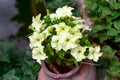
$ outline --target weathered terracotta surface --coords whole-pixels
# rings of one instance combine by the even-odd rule
[[[64,74],[56,74],[52,73],[51,75],[51,73],[46,67],[45,65],[42,65],[42,67],[38,74],[38,80],[96,80],[96,70],[95,66],[87,64],[82,64],[81,66],[76,68],[69,72]],[[89,61],[90,63],[92,62],[90,61]]]

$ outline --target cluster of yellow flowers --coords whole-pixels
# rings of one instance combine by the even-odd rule
[[[102,52],[100,52],[100,46],[92,47],[94,46],[81,46],[80,42],[83,37],[83,32],[86,30],[92,30],[89,27],[84,24],[84,20],[83,20],[79,17],[72,16],[72,11],[74,8],[66,6],[61,7],[63,8],[58,8],[56,11],[56,13],[48,14],[51,20],[52,21],[57,20],[61,18],[70,18],[75,25],[76,26],[72,27],[68,25],[63,21],[60,22],[56,24],[49,25],[49,26],[45,23],[45,19],[41,20],[40,19],[41,15],[39,14],[38,16],[34,17],[33,17],[32,21],[33,21],[31,25],[33,30],[34,31],[32,35],[29,36],[30,42],[30,47],[32,50],[32,55],[33,59],[36,59],[40,64],[40,60],[44,60],[49,57],[44,51],[45,46],[41,43],[50,36],[52,35],[51,41],[48,43],[46,44],[50,44],[53,49],[54,49],[56,53],[61,50],[66,51],[70,50],[70,55],[74,57],[78,62],[83,60],[87,58],[92,60],[94,61],[98,61],[99,58],[102,54]],[[87,56],[85,54],[87,48],[89,52]],[[50,32],[53,32],[53,29],[56,33],[54,35]]]

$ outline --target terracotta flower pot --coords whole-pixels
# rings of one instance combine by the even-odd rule
[[[42,61],[42,67],[39,72],[38,75],[38,80],[96,80],[96,67],[94,65],[86,64],[81,64],[81,66],[77,67],[76,67],[72,70],[66,73],[62,74],[56,74],[48,70],[46,66],[44,61]],[[87,60],[86,62],[89,63],[93,64],[92,63],[92,61]]]
[[[56,74],[50,71],[46,66],[45,62],[43,61],[41,61],[42,65],[41,69],[40,70],[38,73],[38,80],[97,80],[96,69],[95,65],[90,65],[94,63],[93,62],[89,60],[86,60],[84,64],[80,64],[82,65],[78,67],[76,67],[70,71],[66,73],[62,74]],[[76,7],[80,10],[80,11],[82,14],[83,19],[85,20],[85,24],[89,26],[93,24],[92,23],[87,15],[87,14],[84,9],[85,4],[84,6],[84,0],[79,0],[74,4],[72,5]],[[88,63],[90,64],[87,64]]]

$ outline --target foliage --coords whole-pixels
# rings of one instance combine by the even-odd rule
[[[52,9],[53,10],[54,9],[55,10],[59,7],[61,7],[65,5],[69,5],[69,6],[74,2],[77,0],[43,0],[45,1],[45,5],[47,8],[48,9]],[[52,4],[51,5],[51,3],[52,3]]]
[[[39,2],[44,2],[44,3],[48,10],[49,9],[55,10],[59,7],[61,7],[65,5],[69,5],[69,6],[73,3],[77,1],[78,0],[36,0],[37,4]]]
[[[11,37],[24,37],[31,31],[26,30],[29,28],[25,26],[29,26],[29,25],[31,22],[31,18],[32,14],[31,9],[31,4],[30,0],[16,0],[15,6],[18,10],[18,14],[15,15],[12,19],[12,21],[17,21],[19,23],[23,23],[19,26],[21,26],[19,29],[18,34],[17,32],[16,36],[11,35]]]
[[[15,7],[17,8],[18,12],[17,14],[13,16],[12,21],[18,21],[16,22],[20,23],[20,27],[19,30],[16,35],[12,35],[8,38],[12,39],[20,37],[18,38],[22,37],[25,38],[27,34],[28,34],[32,31],[28,30],[29,23],[30,24],[32,22],[31,19],[32,16],[35,16],[39,14],[40,12],[42,16],[42,19],[46,14],[47,9],[49,9],[49,12],[52,12],[59,7],[68,4],[66,5],[71,5],[72,3],[76,1],[77,0],[16,0]],[[76,14],[79,15],[79,12]]]
[[[46,10],[44,6],[43,2],[40,2],[43,0],[16,0],[15,6],[17,9],[17,11],[18,13],[12,17],[12,21],[14,21],[18,22],[19,26],[17,27],[20,27],[17,33],[15,34],[17,35],[10,35],[9,38],[12,39],[17,38],[21,38],[19,37],[25,38],[27,34],[31,32],[32,31],[28,30],[28,27],[31,22],[32,22],[31,17],[34,16],[38,15],[38,13],[41,13],[43,18],[44,15],[46,15]]]
[[[108,72],[106,73],[108,73],[113,77],[107,76],[107,80],[114,80],[112,79],[117,80],[115,79],[119,80],[120,78],[120,61],[119,63],[120,55],[120,26],[120,6],[117,5],[120,5],[120,1],[118,0],[92,0],[88,1],[90,0],[85,0],[86,7],[85,9],[89,16],[92,22],[94,23],[92,27],[93,27],[91,35],[92,41],[98,44],[99,44],[103,47],[103,51],[105,55],[103,56],[106,56],[102,58],[107,58],[107,60],[108,64],[104,64],[104,66],[106,66],[104,70]],[[92,4],[92,8],[91,6]],[[103,68],[102,66],[101,68]]]
[[[84,24],[83,18],[82,20],[81,17],[76,17],[72,15],[72,10],[75,8],[69,7],[67,5],[62,7],[61,7],[57,9],[55,13],[53,13],[46,15],[41,21],[40,16],[41,16],[40,14],[32,19],[33,22],[32,23],[30,26],[30,29],[34,30],[33,31],[32,35],[29,36],[30,42],[30,44],[29,44],[32,50],[32,55],[33,59],[36,59],[41,65],[40,60],[44,60],[48,63],[54,63],[52,62],[59,64],[57,65],[62,65],[64,61],[65,62],[67,67],[68,66],[75,64],[77,67],[81,61],[85,59],[89,59],[94,61],[97,62],[99,58],[102,54],[102,52],[100,52],[100,46],[93,46],[90,42],[88,38],[88,35],[90,31],[90,28]]]
[[[36,0],[36,3],[44,1],[42,0]]]
[[[55,12],[55,10],[59,7],[63,7],[61,6],[68,5],[74,7],[75,9],[74,8],[74,13],[72,14],[79,16],[80,16],[80,13],[78,9],[71,5],[73,5],[73,3],[74,3],[78,0],[36,0],[37,3],[42,2],[43,2],[44,5],[47,11],[48,9],[49,13],[51,13]]]
[[[28,49],[30,48],[26,49],[26,52],[21,49],[17,50],[14,51],[13,46],[10,42],[7,42],[6,44],[2,42],[0,42],[0,80],[36,80],[37,78],[37,74],[36,74],[40,67],[40,65],[35,62],[30,58],[31,54],[30,53],[30,49]]]

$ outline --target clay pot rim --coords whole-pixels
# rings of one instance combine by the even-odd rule
[[[56,74],[52,72],[47,68],[44,60],[41,60],[41,64],[43,65],[41,65],[45,73],[49,76],[55,78],[63,78],[68,77],[72,75],[77,72],[80,68],[80,66],[76,67],[70,71],[66,73],[62,74]]]

